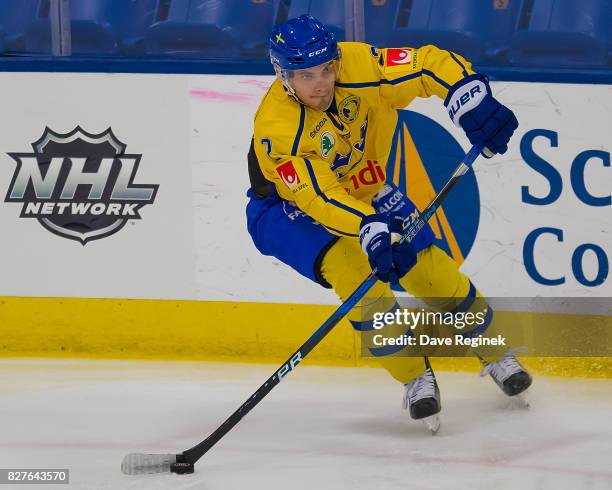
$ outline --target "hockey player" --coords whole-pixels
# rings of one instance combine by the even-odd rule
[[[411,243],[394,244],[394,237],[402,233],[404,221],[415,212],[414,204],[386,179],[385,168],[398,118],[397,109],[407,107],[414,98],[435,95],[442,100],[454,124],[463,129],[472,144],[484,144],[486,156],[506,153],[508,142],[518,124],[513,112],[493,97],[487,78],[472,71],[471,64],[459,55],[433,47],[378,49],[363,43],[337,43],[332,33],[313,17],[304,15],[276,26],[270,35],[270,58],[277,77],[263,99],[254,119],[254,135],[249,153],[250,188],[247,209],[248,229],[259,252],[274,256],[314,282],[334,290],[343,302],[375,267],[379,281],[369,293],[378,301],[362,304],[347,316],[355,329],[361,331],[371,354],[405,387],[404,404],[414,419],[428,419],[432,431],[437,430],[440,395],[429,361],[401,355],[403,347],[376,347],[369,342],[374,311],[392,311],[398,307],[388,283],[396,282],[417,298],[444,298],[434,307],[447,311],[471,311],[486,301],[465,274],[461,273],[456,262],[434,244],[434,232],[426,225]],[[500,359],[483,359],[487,371],[506,394],[514,397],[529,387],[532,379],[510,351]],[[492,322],[492,310],[487,308],[486,322],[464,335],[476,336],[484,333]],[[359,180],[364,168],[369,168],[373,178]]]

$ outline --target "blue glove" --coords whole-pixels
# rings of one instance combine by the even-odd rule
[[[399,215],[404,218],[409,218],[408,222],[404,222],[405,227],[411,224],[413,220],[417,220],[420,214],[413,202],[403,194],[397,186],[387,181],[372,199],[372,205],[376,212],[389,215],[391,219],[395,215]],[[411,241],[410,245],[415,254],[434,243],[435,239],[435,235],[429,224],[425,224]],[[401,235],[403,231],[398,229],[394,231]]]
[[[411,242],[396,243],[400,240],[404,233],[406,225],[409,223],[410,218],[406,218],[402,215],[394,214],[388,215],[389,221],[389,230],[391,233],[393,264],[397,277],[401,278],[417,263],[417,254],[413,245]]]
[[[412,268],[416,262],[416,254],[413,247],[408,242],[400,245],[392,242],[399,240],[403,231],[403,223],[405,219],[402,215],[374,214],[362,218],[360,233],[360,241],[362,248],[367,255],[371,268],[376,270],[376,277],[383,282],[396,282]]]
[[[482,152],[485,157],[489,158],[496,153],[503,154],[507,151],[510,138],[518,126],[518,122],[513,112],[493,97],[487,78],[481,75],[471,75],[459,81],[450,89],[444,104],[448,111],[450,117],[454,124],[463,129],[472,144],[483,144],[486,149]]]
[[[393,279],[397,279],[393,271],[393,259],[391,243],[391,234],[388,227],[387,216],[383,214],[376,214],[363,217],[361,222],[360,231],[360,243],[363,250],[367,255],[372,270],[376,270],[376,277],[383,282],[388,282]]]

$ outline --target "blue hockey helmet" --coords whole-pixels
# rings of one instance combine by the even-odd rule
[[[270,58],[276,74],[282,82],[290,95],[300,101],[291,85],[291,79],[295,70],[312,68],[332,61],[337,77],[339,70],[340,53],[334,34],[327,29],[322,23],[310,15],[305,14],[295,18],[291,19],[284,23],[276,25],[270,35]]]
[[[295,18],[291,19],[284,23],[275,26],[270,35],[270,58],[273,65],[283,70],[296,70],[310,68],[330,61],[338,57],[338,46],[334,35],[319,21],[309,15],[305,14]]]

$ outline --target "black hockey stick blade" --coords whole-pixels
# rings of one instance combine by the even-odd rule
[[[122,473],[129,475],[137,475],[163,473],[189,474],[194,472],[194,466],[191,462],[186,461],[182,454],[156,454],[130,453],[124,457],[121,466]]]

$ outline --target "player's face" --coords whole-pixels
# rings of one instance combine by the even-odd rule
[[[323,111],[327,110],[331,104],[334,94],[334,86],[336,78],[336,72],[333,61],[315,67],[306,69],[293,71],[290,81],[291,86],[300,100],[307,105]]]

